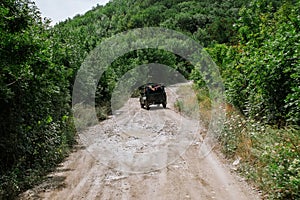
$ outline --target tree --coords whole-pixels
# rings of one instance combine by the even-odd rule
[[[12,198],[18,192],[26,187],[30,186],[38,177],[62,159],[67,146],[73,142],[74,130],[70,120],[70,108],[69,104],[70,98],[68,87],[67,72],[64,66],[58,65],[52,61],[51,42],[47,31],[48,25],[42,22],[37,9],[31,1],[25,0],[5,0],[1,2],[0,17],[0,52],[1,56],[0,63],[0,107],[1,111],[0,116],[0,131],[1,139],[0,144],[1,158],[0,170],[1,174],[0,179],[0,198]],[[28,175],[35,178],[31,179],[27,178]]]

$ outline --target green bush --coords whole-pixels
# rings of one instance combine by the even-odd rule
[[[300,39],[299,28],[300,23],[299,19],[300,3],[296,2],[287,3],[274,1],[263,1],[253,0],[248,7],[241,8],[240,13],[241,17],[236,26],[239,32],[239,37],[240,41],[236,46],[216,45],[208,50],[216,62],[220,67],[226,90],[228,101],[238,108],[241,112],[247,116],[258,120],[262,120],[270,124],[276,124],[279,126],[283,126],[287,124],[299,124],[299,108],[300,91],[299,87],[300,75],[300,70],[299,66],[300,58],[299,44]]]
[[[71,145],[75,142],[74,138],[75,132],[71,117],[70,103],[69,78],[68,70],[61,63],[56,63],[52,60],[53,56],[51,49],[52,41],[47,29],[49,28],[47,24],[42,22],[37,9],[31,1],[27,0],[6,0],[0,2],[0,52],[1,56],[0,63],[0,133],[1,137],[0,144],[0,199],[12,199],[20,192],[36,183],[48,171],[52,169],[56,164],[62,160]]]

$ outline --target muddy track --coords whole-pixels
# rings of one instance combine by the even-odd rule
[[[20,199],[101,199],[105,200],[150,199],[168,199],[172,200],[193,199],[248,200],[261,199],[256,191],[250,188],[241,178],[237,177],[223,161],[212,151],[204,157],[202,153],[203,149],[202,136],[203,129],[196,120],[182,115],[175,111],[173,105],[177,98],[176,91],[177,87],[167,87],[168,102],[167,109],[153,105],[149,111],[140,108],[138,100],[132,97],[122,109],[115,111],[112,117],[89,129],[80,134],[78,149],[67,158],[54,173],[50,174],[47,181],[21,195]]]

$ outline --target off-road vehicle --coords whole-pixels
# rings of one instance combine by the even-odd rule
[[[140,95],[140,102],[141,108],[147,107],[145,108],[148,110],[149,110],[151,105],[155,104],[158,105],[162,104],[163,108],[166,108],[167,102],[167,98],[165,90],[165,86],[161,84],[155,83],[148,83],[139,87]]]

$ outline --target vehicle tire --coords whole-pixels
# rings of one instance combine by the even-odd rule
[[[163,108],[166,108],[166,103],[161,104],[163,105]]]
[[[147,104],[146,107],[147,110],[150,110],[150,105]]]
[[[143,108],[144,108],[145,105],[144,104],[140,104],[142,109]]]

